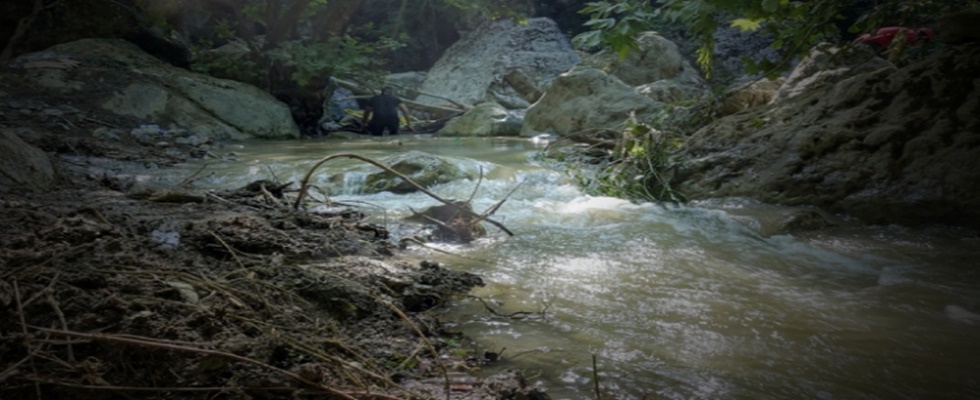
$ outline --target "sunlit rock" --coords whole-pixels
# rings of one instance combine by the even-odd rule
[[[647,121],[664,112],[677,108],[690,106],[710,97],[711,92],[706,82],[681,54],[674,43],[653,32],[646,32],[638,38],[639,49],[631,52],[623,59],[618,54],[602,52],[586,58],[581,64],[558,78],[548,87],[541,99],[530,107],[521,132],[521,136],[532,136],[542,133],[553,133],[561,135],[582,134],[588,135],[610,130],[619,131],[633,112],[639,121]]]
[[[417,151],[410,151],[379,160],[393,169],[408,177],[421,186],[426,188],[436,185],[470,177],[458,164],[447,158]],[[416,191],[417,188],[405,181],[385,171],[377,171],[366,176],[364,183],[363,192],[370,193],[388,191],[395,193],[406,193]]]
[[[686,76],[698,77],[698,72],[684,59],[675,43],[654,32],[644,32],[637,37],[637,49],[628,53],[625,58],[621,58],[618,53],[610,51],[602,51],[583,60],[582,64],[596,68],[615,76],[630,86],[637,86],[662,80],[680,78]]]
[[[217,139],[243,139],[254,138],[277,139],[299,137],[299,132],[287,106],[260,89],[243,83],[219,79],[173,67],[143,52],[133,45],[121,40],[86,39],[59,45],[39,53],[28,54],[19,58],[14,65],[22,65],[27,72],[17,78],[32,80],[40,86],[66,97],[81,97],[85,99],[84,104],[101,105],[102,110],[133,121],[134,125],[154,124],[171,129],[183,129],[199,136]],[[37,60],[54,60],[63,63],[69,59],[73,65],[58,68],[30,67]]]
[[[448,122],[437,134],[441,136],[518,136],[524,117],[517,111],[508,110],[496,103],[488,102],[477,105],[463,115]]]
[[[563,136],[598,129],[618,129],[634,110],[639,115],[654,113],[663,108],[663,104],[641,94],[618,78],[595,68],[587,67],[576,67],[571,71],[562,75],[554,81],[544,96],[528,110],[520,135],[529,137],[544,133],[554,133]]]
[[[526,108],[530,104],[502,80],[511,69],[519,69],[540,87],[544,87],[560,74],[566,71],[580,61],[580,57],[573,49],[569,40],[552,20],[545,18],[532,18],[520,24],[508,19],[493,22],[469,33],[448,49],[430,70],[421,91],[452,99],[458,102],[471,105],[492,101],[511,109]],[[418,101],[427,104],[443,104],[447,100],[428,96],[419,96]]]

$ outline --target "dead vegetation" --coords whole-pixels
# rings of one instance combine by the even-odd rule
[[[401,398],[430,396],[404,390],[396,379],[446,374],[437,353],[444,349],[439,322],[424,312],[480,283],[479,277],[452,271],[431,263],[412,264],[384,260],[392,251],[381,228],[361,225],[356,212],[329,215],[277,210],[252,211],[248,201],[226,194],[228,203],[209,202],[163,203],[125,197],[113,192],[65,192],[58,198],[38,197],[0,203],[3,219],[0,288],[0,307],[5,315],[0,326],[0,398],[173,398],[284,398],[317,394],[335,398]],[[416,352],[424,342],[431,352]]]
[[[59,190],[55,193],[5,195],[0,201],[0,363],[0,397],[97,399],[134,398],[270,399],[311,397],[348,399],[499,398],[501,385],[489,387],[459,376],[488,361],[456,347],[460,338],[444,330],[430,310],[482,283],[479,277],[426,262],[395,261],[385,228],[362,222],[364,215],[354,209],[319,214],[301,209],[307,182],[315,167],[307,176],[294,202],[288,200],[288,184],[262,181],[228,192],[193,191],[185,189],[192,176],[170,190],[127,194],[114,190],[102,179],[87,180],[88,187]],[[467,202],[442,200],[436,211],[417,213],[454,230],[462,241],[484,232],[475,230],[500,204],[481,215],[470,210]],[[511,374],[517,390],[525,390],[523,377]]]

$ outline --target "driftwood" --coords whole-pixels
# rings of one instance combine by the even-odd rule
[[[416,95],[420,95],[439,99],[444,100],[457,107],[461,109],[466,110],[470,109],[471,107],[458,102],[450,98],[426,92],[411,88],[407,88],[403,86],[391,83],[387,85],[399,88],[406,91],[414,92]]]
[[[470,205],[473,195],[466,201],[447,200],[431,192],[405,175],[378,161],[354,153],[342,153],[325,157],[314,164],[302,179],[297,198],[294,204],[294,209],[300,209],[309,187],[309,181],[317,169],[328,161],[340,158],[351,158],[366,162],[391,173],[422,192],[443,204],[439,206],[432,207],[421,213],[412,210],[415,215],[408,218],[423,222],[429,222],[439,227],[441,236],[446,239],[467,242],[485,235],[485,230],[479,223],[485,221],[493,225],[510,236],[514,234],[502,224],[489,218],[494,214],[516,188],[502,200],[481,214],[474,213]]]

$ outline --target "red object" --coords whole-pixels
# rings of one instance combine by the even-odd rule
[[[884,27],[879,29],[873,34],[863,34],[856,39],[854,43],[865,43],[883,49],[888,47],[900,32],[904,32],[906,45],[914,45],[921,44],[934,38],[934,32],[929,28]]]

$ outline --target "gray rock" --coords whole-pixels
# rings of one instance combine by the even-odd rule
[[[457,180],[470,178],[469,174],[462,170],[458,163],[452,161],[448,158],[417,151],[410,151],[379,160],[393,169],[407,176],[423,187],[428,187]],[[369,193],[387,191],[395,193],[406,193],[416,191],[417,189],[401,179],[384,171],[368,174],[364,183],[364,191]]]
[[[417,98],[417,90],[421,89],[427,77],[427,72],[413,71],[386,75],[385,79],[386,85],[392,85],[395,89],[395,94],[404,99],[413,100]]]
[[[638,49],[628,53],[625,58],[620,58],[618,54],[604,50],[583,60],[583,65],[594,67],[617,77],[629,86],[638,86],[663,80],[686,78],[695,80],[699,79],[698,73],[682,56],[676,44],[654,32],[644,32],[637,37]]]
[[[521,69],[539,87],[545,87],[558,75],[566,71],[581,60],[568,39],[551,19],[533,17],[522,24],[509,20],[496,21],[469,33],[448,49],[430,70],[421,91],[452,99],[470,105],[493,101],[509,108],[526,108],[529,104],[511,88],[503,82],[503,78],[511,69]],[[417,100],[426,104],[443,104],[446,100],[421,95]]]
[[[685,145],[690,161],[675,177],[676,188],[692,199],[720,197],[751,197],[770,204],[816,206],[832,212],[848,214],[870,223],[932,224],[941,222],[980,228],[980,96],[974,70],[965,66],[980,65],[980,46],[951,46],[901,69],[884,68],[852,75],[834,84],[811,88],[779,102],[722,118],[695,133]]]
[[[437,134],[441,136],[515,136],[519,135],[523,119],[523,111],[510,111],[495,103],[489,102],[477,105],[463,115],[448,122]]]
[[[18,134],[7,128],[0,130],[0,192],[12,189],[22,189],[42,191],[51,189],[55,184],[57,177],[47,154],[35,147],[24,142]]]
[[[814,88],[831,85],[849,77],[878,70],[884,68],[894,70],[894,65],[876,55],[865,46],[857,46],[846,48],[841,48],[825,43],[813,48],[807,57],[800,61],[789,75],[772,100],[775,103],[796,96]]]
[[[623,60],[618,55],[601,52],[584,60],[582,64],[559,76],[545,92],[541,99],[529,108],[521,130],[521,136],[533,136],[543,133],[552,133],[560,135],[583,134],[612,130],[618,132],[633,113],[639,121],[648,121],[670,107],[684,107],[711,97],[710,88],[697,72],[682,56],[674,43],[653,32],[646,32],[639,37],[640,50],[632,52]]]
[[[639,93],[633,88],[616,77],[595,68],[579,66],[558,77],[540,100],[528,109],[521,131],[521,136],[531,137],[543,133],[553,133],[563,136],[598,129],[609,129],[618,130],[629,117],[631,112],[635,112],[639,115],[656,112],[664,108],[663,104]]]
[[[104,39],[85,39],[55,46],[39,54],[32,54],[27,57],[57,57],[78,61],[69,75],[66,70],[57,68],[37,69],[29,76],[41,87],[68,95],[90,94],[91,103],[100,104],[104,110],[148,124],[167,126],[189,130],[198,135],[221,140],[257,138],[276,139],[299,137],[299,131],[287,106],[256,87],[233,81],[218,79],[177,68],[158,60],[125,41]]]

